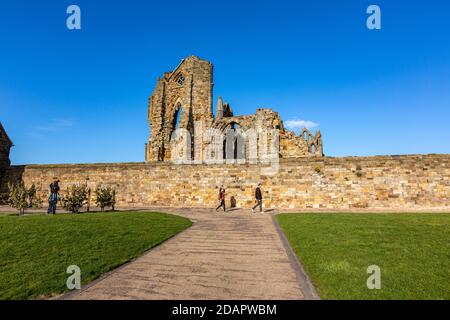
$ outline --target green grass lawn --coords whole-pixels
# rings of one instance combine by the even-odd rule
[[[308,213],[304,214],[284,214],[276,216],[278,221],[322,299],[450,299],[450,214],[406,213],[402,214],[382,213]],[[369,276],[366,268],[371,265],[378,265],[381,270],[381,290],[369,290],[366,283]]]
[[[147,250],[157,245],[190,226],[191,222],[186,218],[160,213],[132,212],[105,213],[68,214],[52,216],[43,215],[25,216],[0,216],[0,299],[24,299],[43,298],[66,291],[66,282],[68,275],[65,271],[70,264],[80,266],[82,285],[138,256]]]

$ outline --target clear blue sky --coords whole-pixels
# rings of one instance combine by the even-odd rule
[[[333,156],[426,153],[450,153],[450,2],[445,0],[395,1],[367,1],[357,0],[335,1],[289,1],[237,0],[217,1],[71,0],[43,0],[37,1],[11,0],[1,2],[0,11],[0,119],[15,144],[11,157],[14,164],[144,161],[144,144],[148,138],[147,101],[159,75],[174,68],[183,57],[193,54],[209,60],[215,65],[215,100],[221,94],[237,114],[249,114],[259,107],[272,108],[279,112],[284,120],[302,120],[316,122],[323,135],[325,154]],[[66,7],[71,4],[80,5],[82,12],[82,31],[69,31],[66,27]],[[366,7],[377,3],[382,9],[382,31],[369,31],[366,27]]]

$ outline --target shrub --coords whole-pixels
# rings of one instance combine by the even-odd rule
[[[8,203],[9,196],[8,193],[3,193],[1,194],[0,195],[0,205],[7,205]]]
[[[102,210],[103,212],[105,207],[111,207],[113,211],[114,210],[115,202],[115,191],[116,190],[111,187],[101,188],[103,187],[97,187],[95,192],[96,196],[96,200],[95,201],[97,206],[101,208],[101,212]]]
[[[9,190],[9,194],[7,199],[7,203],[13,208],[19,210],[19,215],[24,215],[26,208],[39,208],[42,204],[42,200],[37,194],[37,190],[34,184],[28,189],[24,185],[23,181],[13,184],[9,183],[8,186]]]
[[[38,190],[35,185],[34,183],[33,183],[28,191],[29,207],[30,208],[41,208],[42,206],[43,201],[42,199],[39,195]]]
[[[19,182],[19,183],[12,184],[8,184],[9,191],[8,204],[13,208],[19,211],[19,215],[24,215],[25,211],[29,206],[27,199],[28,197],[28,192],[23,182]]]
[[[87,203],[88,191],[87,185],[73,185],[67,189],[67,193],[62,199],[62,207],[66,210],[73,213],[78,213],[81,208]]]
[[[37,190],[34,183],[33,183],[29,189],[28,191],[29,197],[34,198],[36,196]]]
[[[362,177],[363,173],[361,171],[357,171],[356,173],[357,177]]]
[[[318,166],[316,166],[314,170],[315,170],[316,173],[320,173],[321,172],[321,168]]]

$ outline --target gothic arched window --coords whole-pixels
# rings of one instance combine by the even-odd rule
[[[174,130],[178,128],[181,117],[182,109],[181,104],[178,104],[176,108],[176,110],[174,114],[173,121],[173,126],[172,124],[173,130]]]
[[[233,122],[228,125],[225,131],[225,135],[223,145],[223,159],[229,159],[240,160],[245,159],[245,143],[244,138],[242,135],[242,130],[238,123]]]
[[[175,83],[176,81],[179,85],[183,85],[185,80],[185,76],[184,78],[183,74],[179,73],[181,74],[178,74],[175,78]]]

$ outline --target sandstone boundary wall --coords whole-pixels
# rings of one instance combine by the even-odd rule
[[[48,198],[48,186],[55,176],[61,180],[62,195],[69,185],[75,183],[86,183],[93,191],[97,185],[116,187],[117,207],[143,207],[156,206],[179,207],[217,207],[217,187],[223,184],[227,191],[226,200],[227,206],[248,207],[254,204],[253,195],[256,182],[262,183],[265,208],[332,209],[371,208],[376,209],[450,209],[450,154],[443,155],[407,155],[401,156],[298,158],[280,159],[280,166],[278,174],[271,176],[261,176],[261,164],[199,165],[177,165],[157,162],[141,163],[37,165],[13,166],[6,170],[1,186],[2,193],[6,190],[8,181],[16,181],[22,179],[27,186],[34,182],[40,189],[44,200]]]

